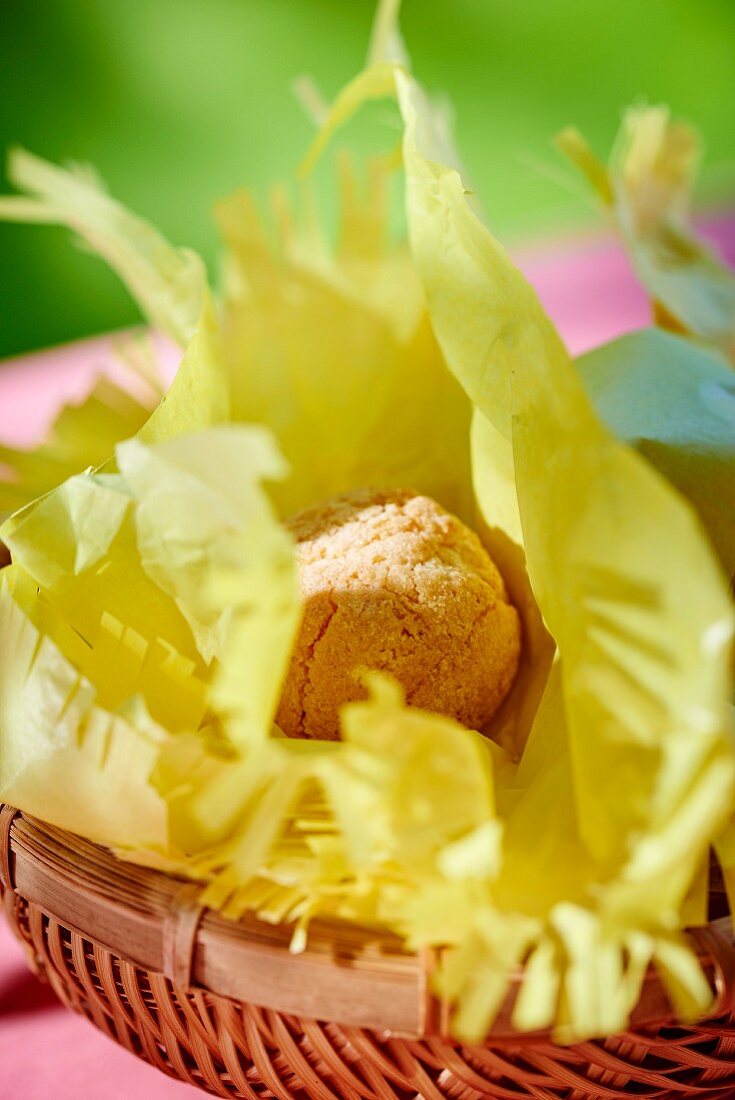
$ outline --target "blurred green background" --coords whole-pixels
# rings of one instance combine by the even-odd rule
[[[374,0],[27,0],[0,4],[0,147],[17,142],[50,159],[90,161],[97,167],[116,196],[159,226],[175,242],[196,247],[215,270],[216,236],[210,213],[212,201],[244,182],[263,194],[269,182],[290,176],[313,131],[291,93],[294,77],[309,72],[330,96],[361,67],[367,45]],[[637,98],[666,103],[701,126],[708,150],[700,196],[709,205],[725,205],[735,194],[735,0],[518,0],[404,0],[402,27],[418,74],[431,89],[445,89],[455,104],[460,150],[496,231],[512,243],[554,233],[593,218],[582,197],[551,177],[562,169],[548,141],[559,128],[573,121],[606,154],[623,107]],[[100,262],[71,247],[68,233],[59,229],[0,225],[0,357],[130,323],[138,316],[126,293]]]

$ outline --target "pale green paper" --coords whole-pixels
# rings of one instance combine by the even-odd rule
[[[693,504],[729,577],[735,575],[735,376],[729,366],[714,354],[677,335],[651,329],[634,332],[584,355],[575,362],[587,393],[600,417],[618,438],[631,444]]]

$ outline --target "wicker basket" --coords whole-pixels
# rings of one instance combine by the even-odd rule
[[[298,957],[288,954],[289,931],[250,919],[236,924],[198,907],[192,884],[120,861],[104,849],[5,807],[0,807],[0,884],[5,912],[37,974],[49,982],[60,999],[122,1045],[166,1073],[219,1096],[289,1100],[380,1100],[397,1097],[515,1100],[599,1100],[630,1095],[649,1098],[704,1097],[720,1100],[735,1098],[735,948],[721,890],[713,885],[711,924],[691,933],[717,994],[717,1015],[693,1027],[676,1026],[656,975],[648,975],[630,1032],[603,1040],[559,1048],[546,1036],[513,1034],[508,1022],[513,993],[485,1046],[466,1047],[447,1037],[445,1009],[428,995],[427,976],[432,960],[407,953],[391,935],[324,923],[312,926],[308,950]]]

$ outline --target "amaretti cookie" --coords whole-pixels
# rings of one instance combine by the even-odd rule
[[[405,689],[407,703],[454,718],[468,727],[482,730],[502,702],[516,674],[521,644],[520,618],[510,601],[501,575],[475,533],[429,498],[406,491],[365,490],[345,494],[295,515],[285,523],[294,538],[304,610],[276,720],[287,736],[326,739],[339,737],[339,709],[344,703],[365,697],[355,672],[363,668],[382,670],[394,676]]]

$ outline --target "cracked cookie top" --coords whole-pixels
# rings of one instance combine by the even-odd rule
[[[304,610],[276,720],[287,736],[326,739],[339,738],[339,707],[366,695],[355,674],[366,668],[388,672],[402,685],[408,703],[455,719],[470,728],[483,729],[510,689],[517,668],[521,642],[520,622],[498,570],[475,533],[431,499],[408,491],[362,489],[341,495],[289,518],[285,525],[294,538]]]

